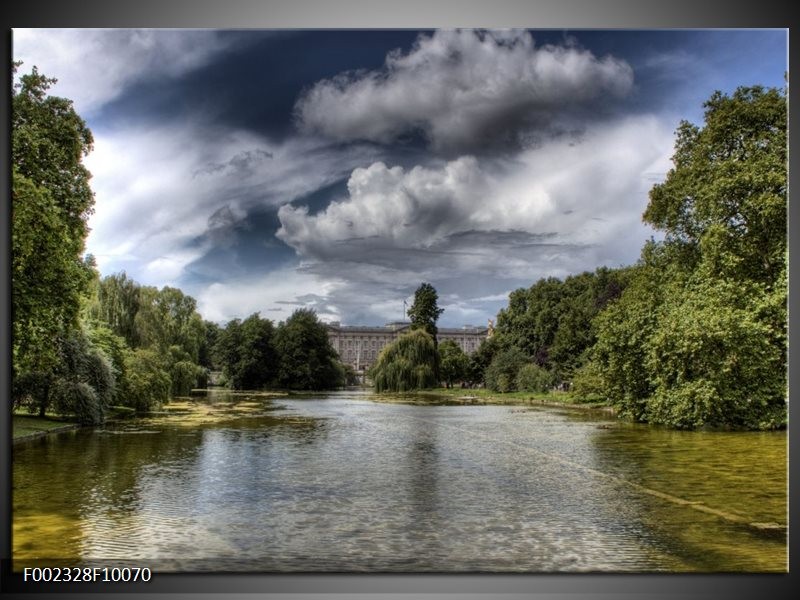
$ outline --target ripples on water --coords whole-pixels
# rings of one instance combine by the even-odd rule
[[[114,429],[68,433],[14,446],[14,557],[21,560],[41,558],[124,559],[147,561],[159,570],[272,571],[785,571],[786,539],[642,491],[647,488],[718,509],[749,522],[786,524],[785,433],[682,433],[624,424],[556,409],[523,410],[506,406],[444,406],[377,403],[358,392],[265,401],[262,412],[187,428],[176,416],[127,423]]]

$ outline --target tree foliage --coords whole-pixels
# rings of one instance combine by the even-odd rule
[[[499,338],[497,335],[483,339],[475,351],[470,355],[469,360],[468,378],[471,383],[476,384],[485,384],[485,374],[486,370],[491,363],[495,355],[501,348]]]
[[[111,402],[118,401],[144,410],[167,400],[170,392],[183,393],[204,380],[205,370],[197,366],[206,338],[205,325],[196,310],[195,300],[174,288],[145,288],[121,274],[100,279],[92,256],[82,257],[88,218],[93,209],[94,197],[89,185],[90,175],[81,161],[93,144],[91,133],[67,99],[49,96],[47,92],[54,81],[40,74],[34,66],[32,73],[21,76],[14,88],[12,103],[12,301],[14,314],[12,352],[14,382],[11,390],[15,406],[27,405],[43,415],[49,409],[73,415],[85,423],[102,420]]]
[[[135,320],[139,311],[141,286],[132,279],[128,278],[125,272],[110,275],[97,282],[96,296],[90,306],[89,313],[91,318],[106,324],[114,334],[123,338],[129,347],[135,347],[139,346],[140,337],[135,326]]]
[[[298,309],[287,320],[278,326],[275,337],[275,347],[279,357],[279,365],[278,381],[281,386],[290,389],[321,390],[344,386],[344,371],[339,363],[337,354],[330,342],[327,328],[318,319],[314,311],[309,309]]]
[[[233,389],[258,389],[275,384],[279,373],[279,360],[274,343],[274,326],[270,320],[261,318],[259,313],[254,313],[243,321],[235,319],[227,323],[226,327],[219,332],[214,353],[218,364],[222,366],[224,377]]]
[[[141,412],[151,411],[169,400],[172,383],[169,373],[164,369],[163,357],[159,356],[155,351],[141,348],[127,351],[125,358],[125,368],[126,376],[121,386],[122,403]]]
[[[504,348],[514,347],[531,357],[536,364],[550,372],[559,380],[570,380],[575,371],[585,362],[585,352],[595,343],[595,332],[592,324],[595,317],[611,302],[618,298],[627,284],[630,274],[630,269],[612,269],[601,267],[593,273],[587,272],[568,277],[563,281],[553,277],[539,280],[529,288],[516,290],[509,295],[509,306],[498,313],[497,343]]]
[[[772,286],[785,266],[786,254],[787,130],[786,96],[782,90],[756,87],[739,87],[731,97],[716,91],[705,104],[704,127],[698,127],[685,121],[679,125],[672,169],[664,182],[653,187],[643,220],[664,231],[668,243],[687,245],[699,253],[710,275],[735,280],[753,280]]]
[[[12,335],[12,364],[15,377],[37,372],[41,374],[52,373],[60,358],[57,342],[68,338],[71,331],[77,329],[81,297],[87,289],[89,273],[81,257],[87,232],[86,220],[91,212],[94,200],[89,184],[90,175],[81,162],[92,146],[92,135],[67,99],[50,96],[46,93],[55,80],[44,77],[34,67],[30,74],[23,75],[13,91],[11,123],[12,203],[12,302],[14,317]]]
[[[438,331],[436,324],[444,309],[438,307],[438,295],[434,287],[428,283],[422,283],[415,292],[413,304],[408,310],[408,316],[411,321],[411,329],[422,329],[428,333],[433,339],[435,344]]]
[[[597,320],[597,343],[592,352],[608,398],[633,418],[683,428],[718,426],[757,428],[780,425],[786,417],[786,97],[779,89],[739,88],[731,97],[716,92],[707,103],[703,128],[684,122],[679,126],[672,169],[664,182],[653,187],[644,220],[665,232],[665,242],[646,245],[630,286]]]
[[[551,373],[544,368],[536,364],[525,364],[518,370],[515,381],[516,390],[522,391],[542,393],[548,392],[551,388],[553,384],[553,377]]]
[[[469,358],[455,341],[451,340],[444,340],[438,347],[440,371],[439,376],[445,383],[446,387],[451,387],[456,383],[466,380],[469,374]]]
[[[486,385],[489,389],[500,392],[509,392],[517,389],[517,377],[521,369],[526,365],[531,363],[531,358],[515,345],[496,353],[493,358],[485,373],[485,377]]]
[[[432,336],[425,329],[419,328],[408,332],[384,348],[371,368],[369,375],[373,382],[376,391],[405,392],[433,387],[438,383],[434,368],[437,352]]]

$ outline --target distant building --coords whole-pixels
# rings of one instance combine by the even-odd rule
[[[334,322],[327,325],[329,338],[333,347],[339,354],[340,358],[345,364],[349,364],[357,373],[362,374],[375,362],[381,350],[408,330],[411,322],[398,322],[388,323],[383,326],[343,326],[338,322]],[[465,325],[461,328],[438,328],[437,339],[439,343],[448,339],[456,342],[465,353],[469,354],[475,351],[483,340],[491,335],[492,327],[478,327]]]

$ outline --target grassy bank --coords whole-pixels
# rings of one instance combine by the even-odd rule
[[[413,393],[416,395],[429,396],[433,399],[439,399],[456,402],[462,404],[502,404],[525,405],[545,405],[562,406],[583,409],[600,409],[613,412],[613,408],[605,402],[597,401],[589,402],[577,399],[571,392],[550,392],[542,393],[517,391],[502,393],[483,388],[476,389],[462,388],[436,388]]]
[[[15,410],[12,416],[12,437],[14,441],[35,437],[46,434],[59,432],[77,428],[83,426],[69,417],[48,413],[43,417],[32,415],[24,410]],[[129,407],[113,406],[108,409],[106,417],[106,422],[135,416],[135,410]]]
[[[52,432],[74,428],[79,426],[77,422],[71,421],[65,418],[54,416],[39,417],[25,413],[14,413],[12,420],[12,436],[14,440],[37,436]]]

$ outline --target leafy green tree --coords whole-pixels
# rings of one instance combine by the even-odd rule
[[[60,379],[88,385],[93,390],[96,406],[91,413],[92,417],[88,422],[98,422],[102,420],[114,397],[116,381],[112,362],[102,350],[92,345],[85,333],[79,330],[75,332],[61,345],[62,359],[57,373]]]
[[[445,340],[438,346],[440,370],[440,376],[448,388],[452,387],[456,383],[467,379],[469,368],[469,358],[455,341],[451,340]]]
[[[135,347],[139,345],[139,338],[136,331],[135,320],[141,303],[140,294],[141,286],[133,280],[127,277],[125,272],[107,276],[97,283],[97,291],[95,300],[90,305],[89,313],[92,318],[104,323],[112,330],[114,334],[123,337],[129,347]]]
[[[204,337],[199,349],[198,364],[210,370],[216,369],[217,365],[214,358],[214,348],[220,332],[220,328],[216,323],[209,321],[204,321]]]
[[[79,422],[86,424],[97,424],[102,422],[103,418],[96,392],[91,386],[84,382],[62,379],[57,379],[51,392],[53,409],[59,414],[76,416]]]
[[[510,294],[508,308],[500,311],[497,320],[497,335],[505,347],[514,346],[533,358],[541,366],[549,365],[550,351],[558,326],[559,308],[562,299],[564,283],[560,280],[552,277],[540,280],[528,289],[518,289]]]
[[[168,372],[164,369],[163,358],[153,350],[141,348],[127,351],[125,358],[125,376],[119,391],[121,403],[142,412],[150,411],[165,403],[169,400],[172,383]]]
[[[731,97],[716,91],[705,104],[704,126],[700,128],[684,120],[679,126],[672,169],[664,182],[653,187],[643,220],[666,233],[666,242],[685,245],[702,255],[702,260],[712,265],[711,273],[736,280],[750,279],[772,286],[785,267],[786,249],[787,137],[787,101],[784,91],[755,86],[738,88]]]
[[[174,345],[169,348],[165,363],[166,369],[170,376],[171,382],[171,394],[173,397],[178,396],[188,396],[193,388],[205,387],[207,380],[207,370],[191,361],[190,355],[181,347],[177,345]]]
[[[243,321],[236,319],[229,322],[219,333],[214,353],[217,362],[222,368],[225,378],[233,389],[259,389],[272,385],[277,381],[279,370],[279,357],[275,348],[275,331],[271,320],[260,318],[259,313],[255,313]]]
[[[196,311],[196,300],[176,288],[166,286],[159,290],[152,287],[141,287],[139,291],[139,308],[134,318],[135,346],[157,349],[159,353],[166,355],[170,346],[177,345],[189,354],[189,360],[196,363],[199,357],[200,348],[205,338],[204,325],[202,319]]]
[[[98,348],[92,345],[82,330],[75,330],[64,340],[57,344],[59,359],[56,367],[48,373],[36,372],[22,374],[15,378],[12,388],[12,395],[15,407],[27,406],[29,410],[43,416],[49,409],[59,414],[73,416],[81,422],[92,424],[102,422],[115,394],[117,381],[114,369],[108,357]]]
[[[411,329],[422,329],[428,333],[434,340],[434,345],[437,345],[437,337],[438,329],[436,324],[444,309],[438,307],[438,295],[434,287],[428,283],[422,283],[415,292],[414,301],[408,311],[408,316],[411,321]]]
[[[275,337],[275,344],[280,363],[278,379],[280,386],[291,389],[314,390],[332,389],[344,385],[344,373],[339,365],[338,356],[330,341],[327,328],[317,317],[315,311],[308,309],[298,309],[287,320],[278,326]]]
[[[90,175],[81,160],[92,148],[92,134],[67,99],[51,96],[46,93],[54,81],[40,74],[34,66],[30,74],[23,75],[13,89],[11,123],[12,204],[11,211],[12,239],[12,303],[14,314],[12,337],[12,365],[15,378],[35,373],[41,381],[49,379],[60,358],[57,340],[66,339],[77,326],[81,297],[87,289],[90,274],[81,257],[87,232],[86,220],[92,210],[94,199],[89,184]]]
[[[420,328],[409,331],[384,348],[371,368],[369,374],[377,391],[405,392],[434,387],[438,383],[434,368],[437,356],[437,350],[434,344],[433,338],[425,329]]]
[[[579,401],[603,401],[605,398],[605,392],[604,387],[605,381],[598,362],[590,358],[581,367],[576,370],[572,381],[573,385],[572,389],[575,399]]]
[[[479,346],[469,357],[468,378],[471,383],[476,384],[485,384],[485,374],[486,370],[491,363],[494,356],[501,348],[499,337],[496,335],[482,340]]]
[[[517,373],[515,381],[516,389],[522,391],[544,393],[549,391],[553,385],[553,375],[541,366],[534,364],[526,364],[521,367]]]
[[[597,340],[592,350],[593,360],[597,363],[593,370],[602,374],[604,381],[604,396],[619,409],[621,414],[637,420],[645,420],[646,402],[654,391],[646,366],[646,360],[649,340],[658,326],[658,314],[662,310],[670,285],[679,285],[687,277],[667,248],[652,241],[643,247],[642,257],[633,272],[629,285],[617,302],[611,303],[594,321]]]
[[[647,405],[646,416],[648,421],[680,428],[695,428],[708,425],[756,428],[778,424],[781,420],[780,411],[785,408],[785,359],[781,346],[773,343],[769,324],[760,318],[760,307],[770,301],[759,286],[724,280],[703,279],[687,289],[671,295],[659,322],[659,326],[647,344],[646,367],[655,391]]]
[[[507,349],[497,352],[494,356],[491,363],[486,370],[485,375],[486,386],[490,389],[500,392],[510,392],[516,389],[518,372],[527,364],[531,362],[530,357],[517,347],[512,346]]]
[[[587,272],[571,276],[562,281],[552,277],[539,280],[529,288],[516,290],[510,294],[508,307],[498,314],[498,338],[503,348],[514,346],[533,357],[536,364],[550,371],[558,381],[570,381],[575,371],[586,361],[585,352],[595,343],[595,334],[592,323],[597,314],[607,305],[618,297],[627,284],[630,269],[612,269],[601,267],[593,273]]]
[[[684,122],[679,128],[673,167],[663,184],[654,186],[644,219],[665,233],[665,242],[646,244],[628,289],[596,319],[597,342],[592,351],[608,398],[633,418],[687,428],[704,426],[771,427],[784,423],[786,404],[786,100],[783,92],[756,87],[739,89],[730,97],[716,92],[706,104],[705,126],[701,128]]]
[[[104,323],[97,321],[93,321],[87,324],[86,334],[93,346],[101,351],[110,361],[115,376],[118,381],[124,379],[125,372],[124,367],[125,355],[129,348],[124,338],[113,333]]]

